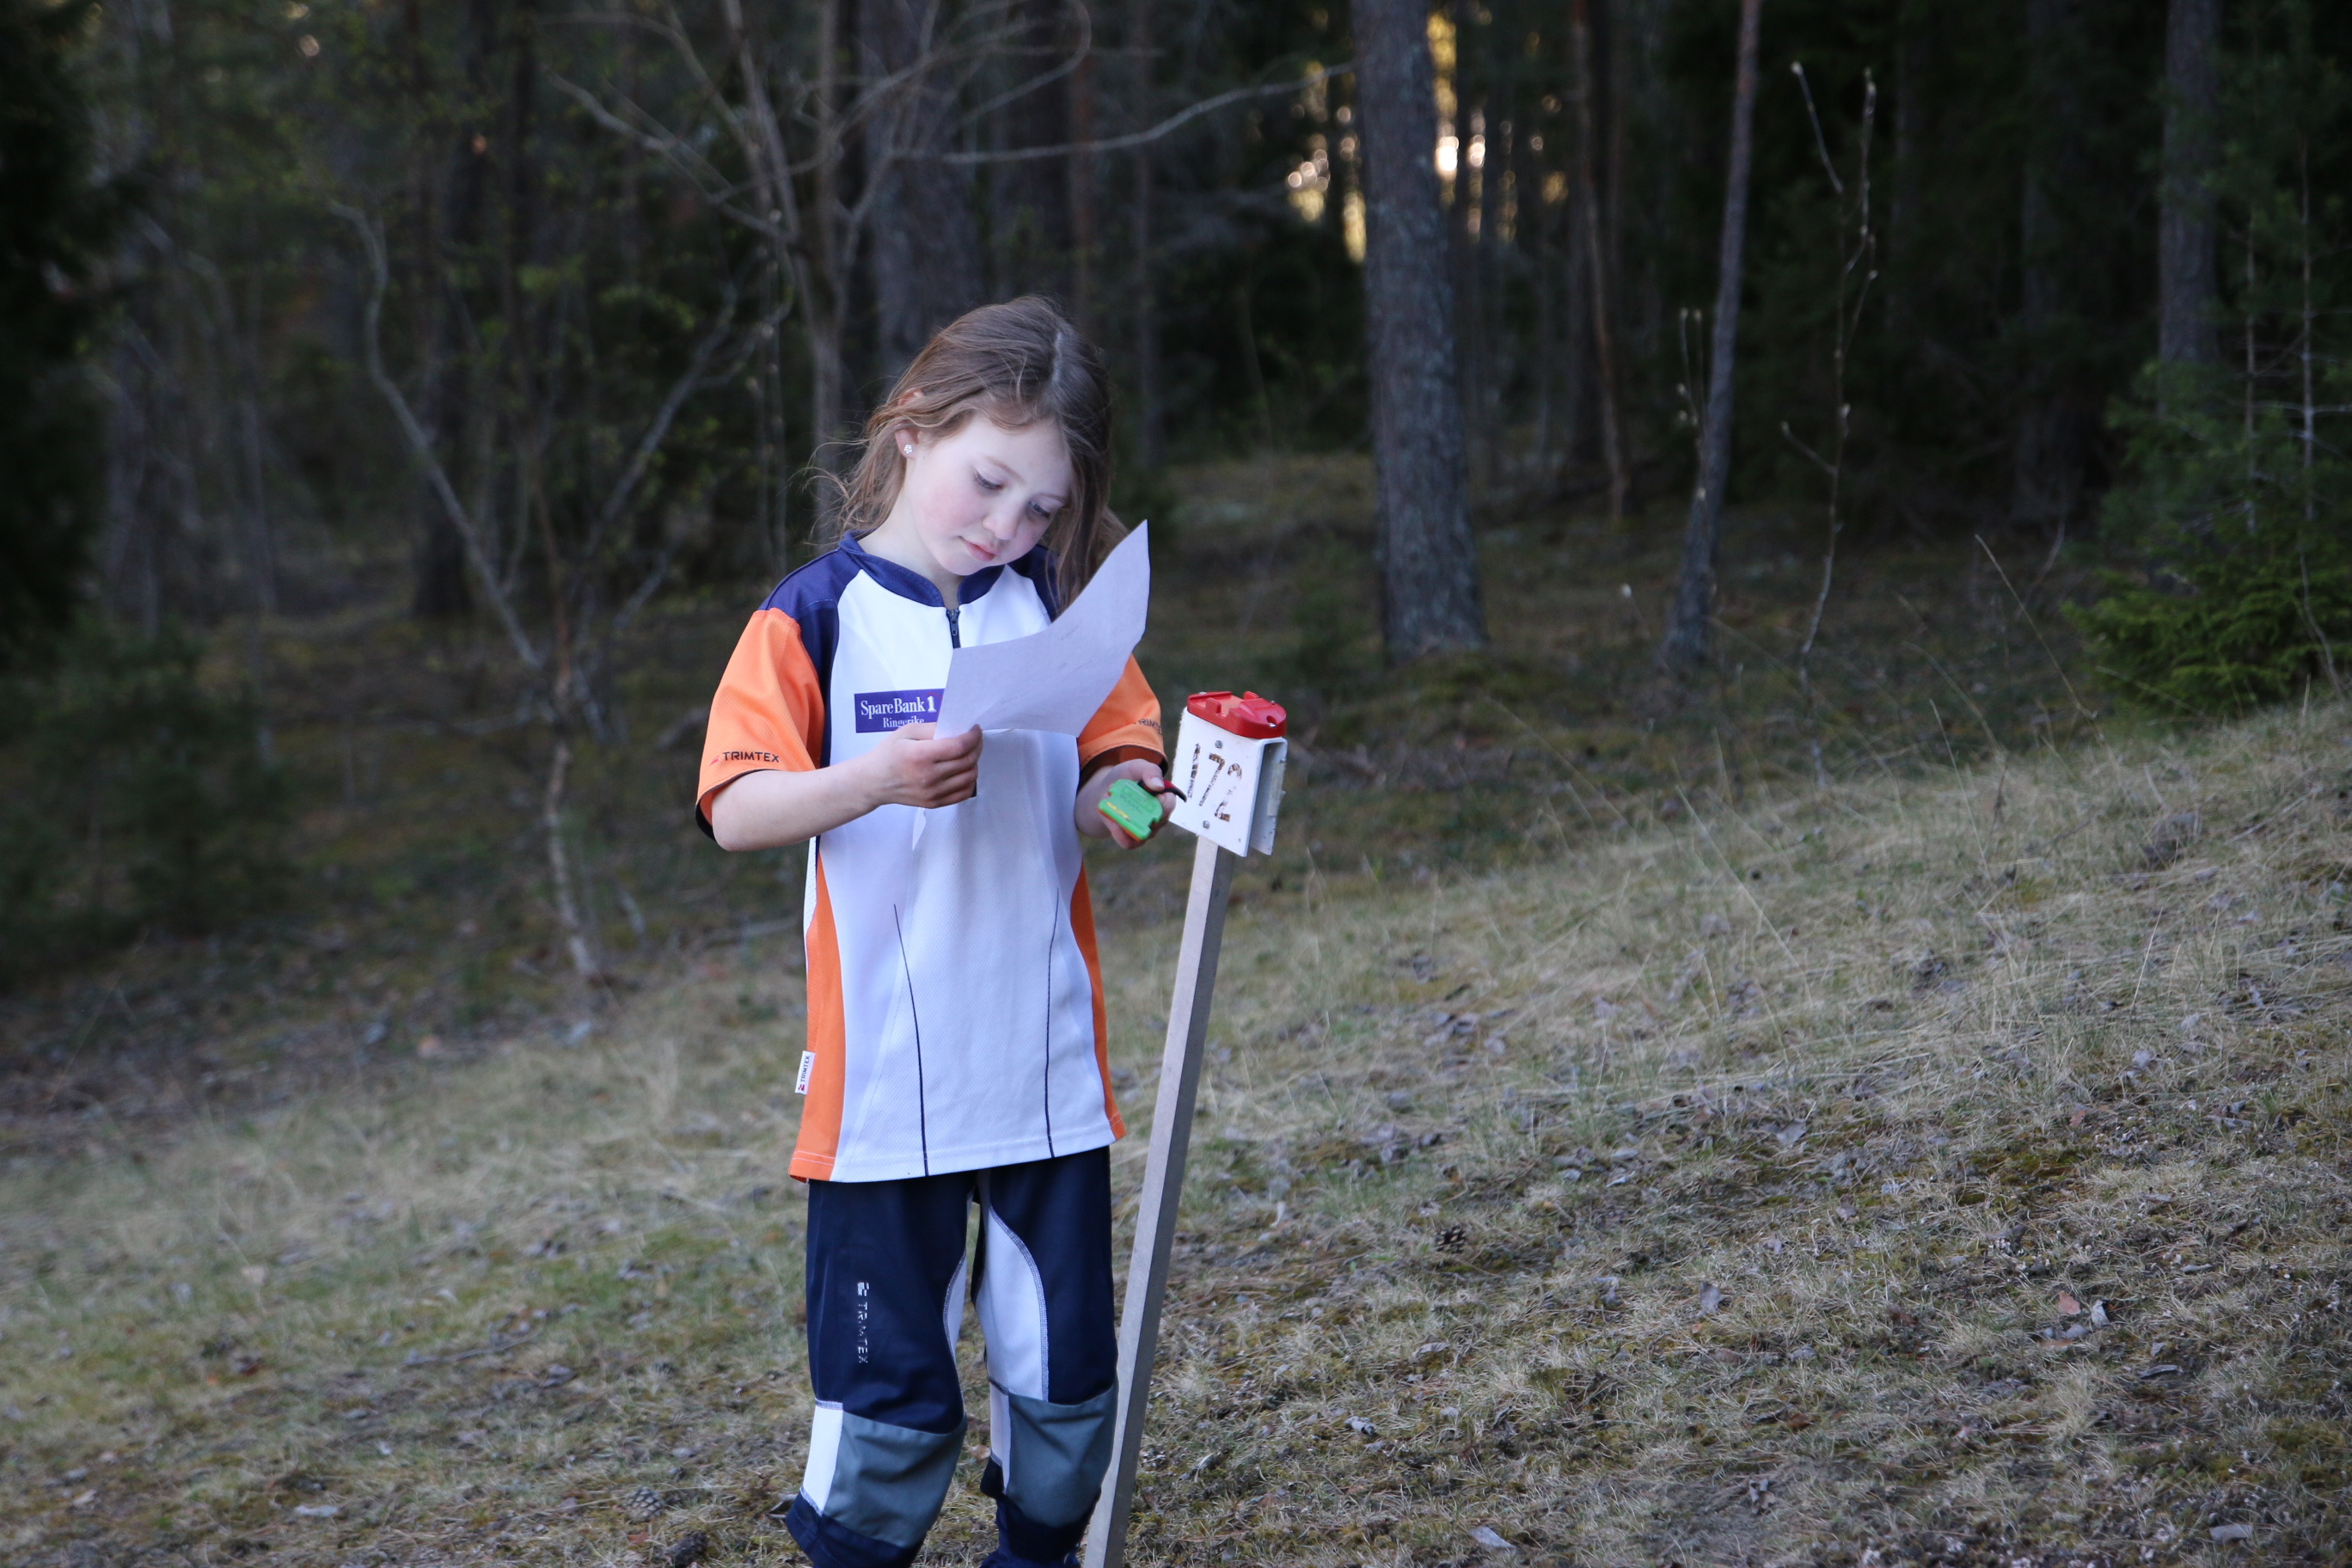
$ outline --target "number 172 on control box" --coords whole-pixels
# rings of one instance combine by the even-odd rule
[[[1181,795],[1170,814],[1171,823],[1238,856],[1272,851],[1286,759],[1284,709],[1253,693],[1210,692],[1193,695],[1187,702],[1170,770],[1170,781]]]

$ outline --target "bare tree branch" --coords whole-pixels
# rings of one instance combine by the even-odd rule
[[[726,287],[724,304],[714,326],[697,344],[687,368],[675,383],[646,428],[625,470],[611,489],[590,530],[583,557],[593,558],[607,530],[619,517],[643,479],[686,400],[709,383],[705,373],[714,353],[731,331],[739,294],[731,279]]]
[[[734,221],[772,239],[787,238],[781,226],[761,214],[742,208],[736,198],[747,187],[741,183],[724,181],[679,137],[660,125],[627,99],[621,101],[651,129],[642,128],[608,108],[593,91],[568,79],[551,68],[543,68],[544,74],[559,89],[580,104],[599,124],[665,162],[693,186],[698,196]]]
[[[613,617],[610,629],[616,634],[626,629],[635,616],[658,590],[665,581],[677,552],[677,543],[665,543],[653,567]]]
[[[479,530],[456,494],[425,432],[396,384],[386,372],[382,360],[380,325],[383,303],[390,284],[382,235],[371,218],[343,203],[332,203],[331,210],[352,225],[360,236],[371,264],[373,284],[364,315],[363,340],[365,363],[370,379],[393,409],[418,464],[465,545],[467,557],[520,660],[534,673],[543,669],[544,656],[527,634],[484,548]]]
[[[927,158],[959,165],[986,164],[1119,151],[1157,142],[1191,121],[1230,104],[1252,99],[1281,96],[1307,90],[1338,76],[1353,74],[1354,61],[1331,66],[1290,81],[1233,89],[1196,102],[1148,129],[1112,138],[1039,147],[997,151],[935,153],[914,153],[898,154],[909,158]]]
[[[1815,465],[1825,476],[1834,478],[1838,472],[1836,465],[1822,457],[1794,435],[1790,424],[1784,420],[1780,426],[1781,434],[1793,447]]]
[[[731,324],[737,292],[730,281],[727,305],[718,323],[698,345],[689,366],[674,385],[642,437],[630,464],[607,497],[583,551],[583,559],[593,560],[612,523],[617,521],[686,401],[696,391],[723,383],[736,374],[756,346],[776,330],[785,312],[780,310],[743,334],[727,361],[715,371],[709,365]],[[651,569],[610,621],[607,637],[623,632],[662,585],[678,551],[675,541],[666,542]],[[602,653],[584,653],[583,665],[601,666]],[[583,697],[593,683],[583,685]]]
[[[1092,53],[1091,15],[1084,5],[1075,6],[1078,14],[1081,30],[1077,45],[1061,63],[975,107],[962,117],[967,125],[980,123],[993,111],[1068,76]]]

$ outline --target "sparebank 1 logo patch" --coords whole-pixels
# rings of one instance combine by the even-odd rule
[[[893,731],[911,723],[936,721],[943,688],[853,694],[856,731],[862,732]]]

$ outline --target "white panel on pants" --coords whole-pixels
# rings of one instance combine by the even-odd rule
[[[1041,1273],[1026,1246],[992,1211],[983,1206],[983,1224],[987,1226],[985,1265],[979,1289],[978,1310],[986,1342],[991,1387],[990,1447],[1009,1486],[1013,1473],[1012,1424],[1005,1396],[1008,1393],[1039,1400],[1046,1399],[1048,1356],[1045,1297]]]
[[[843,1406],[837,1402],[818,1402],[814,1414],[807,1465],[801,1490],[819,1514],[823,1512],[832,1488],[842,1430]]]
[[[964,1298],[969,1265],[969,1257],[960,1257],[946,1293],[943,1305],[943,1326],[950,1361],[954,1360],[959,1342],[964,1307]]]

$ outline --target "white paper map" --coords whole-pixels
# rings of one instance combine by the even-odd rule
[[[957,649],[952,654],[934,732],[942,737],[961,734],[976,725],[984,731],[1023,729],[1077,735],[1114,689],[1145,628],[1150,594],[1148,523],[1139,524],[1108,556],[1074,603],[1045,630],[1027,637]]]

